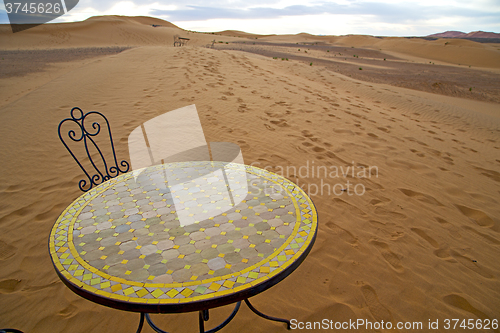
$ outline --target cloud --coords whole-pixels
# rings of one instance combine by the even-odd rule
[[[462,0],[420,0],[416,2],[402,2],[394,0],[340,0],[332,1],[310,0],[257,0],[253,1],[233,0],[190,0],[186,1],[176,0],[81,0],[66,18],[62,17],[59,21],[84,19],[92,15],[106,15],[110,14],[129,15],[146,15],[163,18],[175,23],[181,22],[185,25],[192,25],[196,22],[213,22],[223,20],[264,22],[261,20],[282,20],[286,18],[297,18],[297,29],[313,33],[317,31],[327,31],[331,25],[347,24],[351,27],[361,27],[369,33],[371,27],[375,29],[381,26],[402,29],[403,24],[406,28],[400,31],[412,31],[417,34],[416,28],[423,32],[430,29],[479,30],[499,30],[500,6],[496,0],[477,0],[473,2]],[[8,23],[7,17],[0,4],[0,23]],[[316,16],[327,16],[332,18],[331,24],[322,20],[310,19]],[[360,29],[352,29],[359,33]],[[231,29],[236,27],[226,27]]]
[[[412,3],[357,2],[353,2],[348,4],[340,4],[332,2],[326,2],[314,5],[295,5],[282,8],[262,7],[240,8],[234,6],[230,7],[218,6],[207,6],[189,5],[177,10],[169,10],[153,9],[150,15],[157,16],[162,16],[175,21],[195,21],[215,19],[270,19],[288,16],[319,15],[323,14],[344,15],[367,15],[378,18],[381,21],[393,23],[405,23],[428,20],[446,16],[469,18],[473,17],[478,18],[492,18],[500,16],[500,11],[496,11],[465,8],[461,7],[437,6],[425,6]]]

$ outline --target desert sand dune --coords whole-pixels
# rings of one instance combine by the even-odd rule
[[[500,268],[497,262],[500,254],[500,117],[497,104],[437,95],[379,83],[367,82],[299,61],[279,61],[249,53],[202,48],[214,35],[189,33],[194,45],[174,48],[171,43],[161,44],[180,29],[173,27],[150,27],[154,20],[109,17],[72,24],[42,26],[16,34],[15,39],[2,30],[1,37],[9,49],[115,46],[137,46],[118,53],[75,61],[38,72],[38,84],[27,82],[30,75],[0,80],[0,87],[12,85],[9,91],[0,88],[0,136],[2,140],[0,172],[0,289],[1,327],[15,327],[26,332],[98,332],[135,331],[140,315],[99,306],[74,294],[57,278],[46,247],[50,231],[61,211],[80,195],[77,184],[82,173],[57,138],[57,125],[75,107],[103,112],[111,122],[119,159],[128,159],[127,137],[134,128],[156,116],[187,105],[196,104],[207,141],[233,142],[240,145],[245,162],[280,173],[299,184],[311,195],[319,213],[319,231],[315,245],[304,263],[280,284],[253,298],[253,303],[267,314],[307,321],[345,321],[354,320],[423,322],[424,331],[429,320],[462,319],[500,319]],[[244,307],[222,332],[284,332],[284,326],[257,317]],[[172,332],[197,331],[197,314],[154,316],[155,323]],[[450,60],[452,55],[433,54],[449,45],[430,44],[422,55]],[[227,307],[211,311],[210,327],[225,318],[231,310]],[[364,188],[363,196],[330,192],[337,183],[351,190]],[[485,46],[476,48],[486,58],[496,54]],[[405,49],[396,39],[387,42],[393,50]],[[70,37],[63,42],[54,42],[56,32]],[[345,172],[322,174],[320,170],[336,168]],[[354,170],[370,170],[362,176],[350,172]],[[371,43],[371,38],[362,36],[359,43]],[[296,43],[304,42],[304,36],[296,36]],[[403,46],[414,42],[400,39]],[[407,52],[420,56],[416,48]],[[153,332],[148,326],[142,332]],[[487,61],[484,66],[497,66]]]
[[[277,36],[275,35],[266,35],[254,34],[236,30],[223,30],[225,31],[215,32],[214,35],[223,36],[239,37],[246,38],[251,38],[251,39],[268,37],[273,36]]]
[[[98,47],[121,46],[162,45],[173,45],[173,36],[177,34],[192,39],[189,44],[208,43],[210,36],[203,34],[193,34],[181,29],[169,22],[158,19],[142,17],[107,16],[93,17],[81,22],[71,23],[62,23],[41,25],[19,33],[13,34],[9,25],[0,25],[0,36],[2,49],[35,49],[69,47]]]

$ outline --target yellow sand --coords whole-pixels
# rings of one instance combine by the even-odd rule
[[[14,327],[27,332],[135,332],[140,315],[102,307],[71,292],[58,278],[50,260],[47,244],[49,233],[57,217],[80,193],[76,185],[82,174],[57,137],[57,125],[74,106],[102,112],[110,119],[119,158],[128,159],[127,138],[133,129],[154,116],[195,103],[208,141],[234,142],[240,146],[246,163],[281,172],[310,192],[319,214],[319,230],[316,243],[304,263],[280,284],[253,298],[254,305],[267,314],[305,321],[333,320],[342,322],[352,320],[422,322],[426,332],[429,319],[438,320],[442,329],[445,319],[500,319],[500,120],[499,105],[428,94],[386,85],[358,82],[347,77],[298,62],[279,62],[234,51],[220,51],[204,48],[212,39],[233,40],[237,38],[189,33],[173,26],[153,28],[151,24],[169,24],[150,18],[100,17],[78,23],[46,25],[12,35],[8,26],[0,27],[1,48],[16,49],[128,45],[139,46],[116,55],[71,63],[20,78],[0,79],[0,178],[0,327]],[[466,43],[442,46],[435,42],[351,36],[329,38],[345,45],[358,45],[458,64],[464,57],[486,68],[499,68],[499,52],[487,45]],[[237,316],[222,332],[285,332],[284,326],[258,317],[243,306]],[[197,314],[153,316],[161,328],[174,332],[197,331]],[[372,173],[362,178],[355,174],[317,175],[318,167],[343,168],[354,165],[358,169],[372,167]],[[365,187],[365,195],[327,194],[327,188],[348,183]],[[211,328],[231,311],[228,307],[211,311]],[[192,39],[185,48],[172,48],[174,33]],[[298,36],[265,37],[300,42],[324,37]],[[440,52],[447,47],[461,48],[464,52]],[[323,193],[315,193],[316,186],[323,186]],[[148,326],[142,332],[153,332]]]

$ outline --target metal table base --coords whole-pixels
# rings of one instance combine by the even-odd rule
[[[199,327],[200,333],[213,333],[218,331],[226,326],[235,316],[239,309],[241,305],[241,301],[238,301],[233,311],[227,319],[216,327],[206,331],[204,326],[205,322],[209,320],[209,310],[199,310]],[[266,315],[259,311],[250,303],[248,299],[245,299],[244,301],[250,309],[256,314],[261,317],[269,320],[281,322],[286,323],[288,330],[292,329],[291,328],[289,320],[273,317]],[[139,326],[136,333],[140,333],[144,324],[145,319],[150,326],[153,330],[159,333],[169,333],[161,329],[154,324],[148,313],[141,313]]]

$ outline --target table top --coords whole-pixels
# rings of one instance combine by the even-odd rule
[[[147,312],[181,312],[201,310],[231,303],[250,297],[272,286],[287,276],[305,259],[315,240],[317,229],[317,212],[311,200],[300,187],[278,175],[256,167],[224,162],[180,162],[153,166],[121,175],[106,182],[83,194],[64,210],[53,227],[49,239],[49,249],[55,268],[62,281],[76,293],[95,302],[123,310]]]

